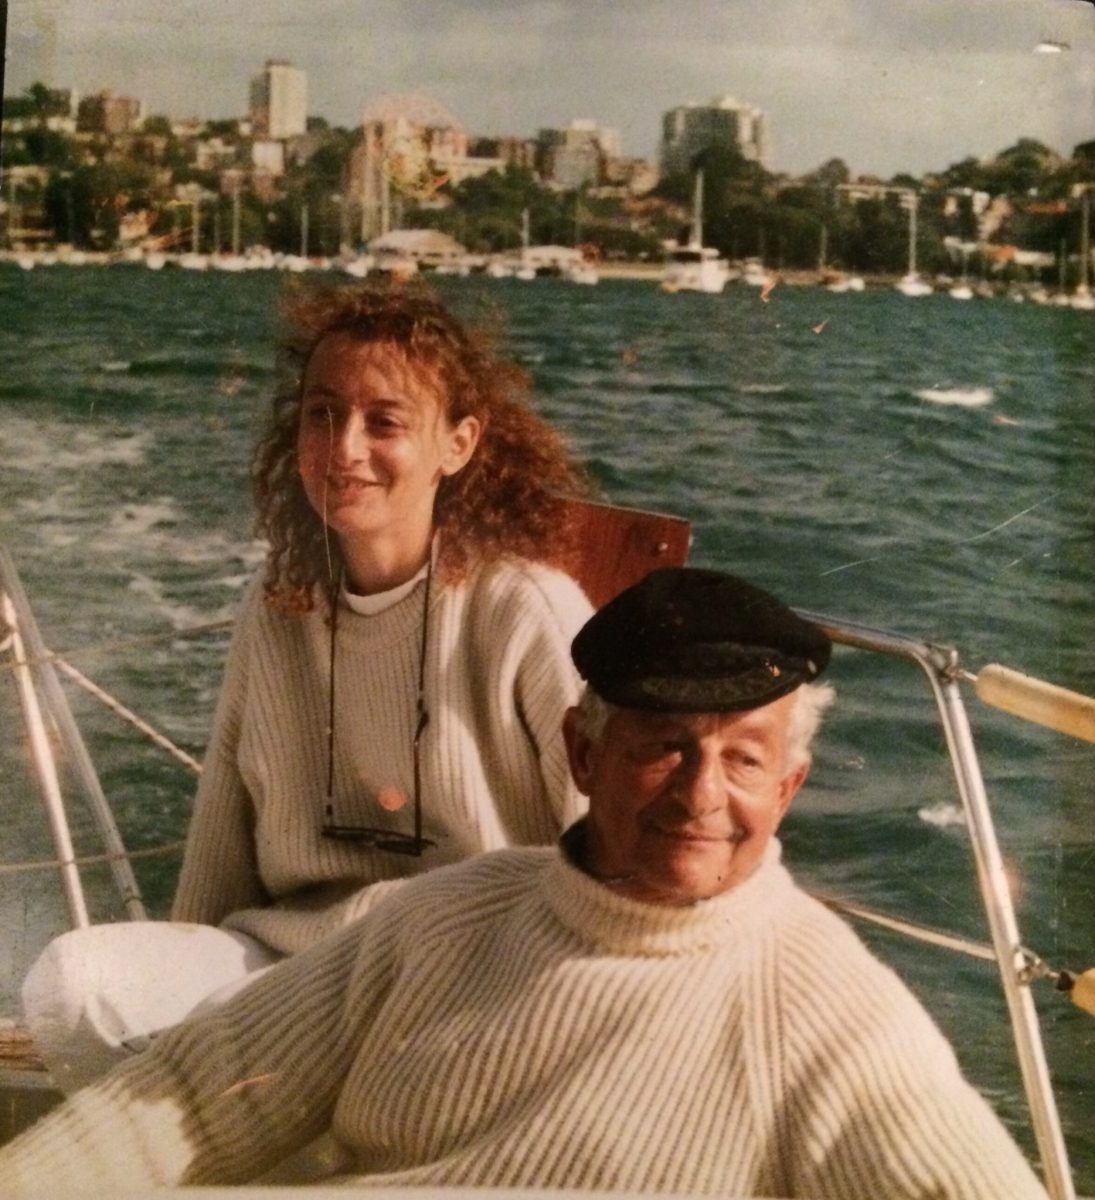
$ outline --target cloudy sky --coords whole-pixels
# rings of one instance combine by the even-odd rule
[[[838,155],[856,172],[921,174],[965,157],[991,154],[1028,135],[1062,151],[1095,136],[1095,4],[1090,0],[9,0],[6,92],[10,94],[50,70],[56,83],[86,92],[108,87],[144,99],[149,112],[209,117],[243,115],[249,78],[267,58],[285,58],[308,71],[310,110],[338,124],[356,124],[366,105],[387,94],[414,95],[440,103],[472,133],[525,135],[584,116],[620,131],[625,154],[655,155],[662,113],[673,106],[727,94],[760,107],[769,117],[774,168],[799,173]]]

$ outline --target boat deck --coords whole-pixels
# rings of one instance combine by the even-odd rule
[[[0,1020],[0,1145],[5,1144],[60,1102],[63,1097],[50,1081],[28,1031],[9,1020]]]

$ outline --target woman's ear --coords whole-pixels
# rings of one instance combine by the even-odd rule
[[[459,472],[469,461],[479,441],[481,430],[481,422],[475,417],[470,415],[461,419],[444,433],[446,443],[441,463],[441,471],[443,475],[450,476]]]

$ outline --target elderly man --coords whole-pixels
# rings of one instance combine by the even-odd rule
[[[345,932],[274,969],[223,1008],[165,1034],[148,1052],[79,1094],[0,1156],[0,1189],[91,1188],[100,1194],[145,1184],[248,1181],[327,1130],[343,1154],[340,1172],[368,1185],[538,1187],[825,1198],[1037,1198],[1045,1193],[987,1105],[962,1078],[948,1045],[916,1000],[834,915],[799,891],[782,865],[774,832],[808,769],[809,741],[830,695],[815,679],[829,657],[826,638],[766,593],[714,571],[674,569],[655,573],[596,613],[575,641],[572,654],[590,689],[564,720],[572,772],[590,802],[588,817],[565,833],[560,849],[513,849],[490,854],[413,879]]]

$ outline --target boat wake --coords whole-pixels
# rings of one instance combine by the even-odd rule
[[[779,394],[787,391],[788,385],[780,383],[747,383],[740,385],[738,390],[744,394],[771,395]]]
[[[939,802],[920,808],[917,813],[918,818],[927,824],[940,828],[944,828],[965,825],[965,818],[963,812],[956,804],[949,802]]]
[[[994,398],[993,389],[986,387],[974,387],[970,388],[930,388],[919,390],[914,393],[917,398],[936,404],[971,408],[984,406],[992,402]]]

